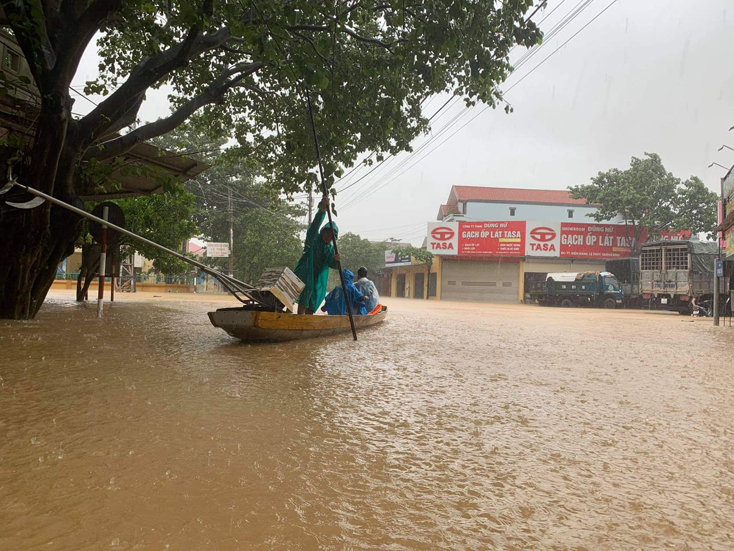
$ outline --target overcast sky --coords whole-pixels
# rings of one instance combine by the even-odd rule
[[[596,173],[613,167],[626,168],[632,156],[642,156],[646,151],[659,153],[668,171],[683,179],[695,174],[718,193],[722,168],[706,168],[713,160],[727,166],[734,164],[734,150],[716,151],[723,143],[734,147],[734,98],[734,65],[730,62],[734,46],[734,3],[728,0],[619,0],[575,37],[571,37],[613,1],[591,0],[589,6],[513,74],[502,88],[507,90],[527,75],[506,97],[514,109],[513,114],[477,107],[455,120],[464,109],[460,102],[445,109],[434,122],[433,135],[455,119],[454,124],[417,154],[399,156],[337,197],[339,228],[373,239],[394,237],[420,244],[425,234],[425,222],[435,219],[440,204],[445,203],[452,185],[472,185],[557,189],[588,182]],[[534,16],[546,33],[582,2],[578,0],[549,0],[547,8]],[[154,120],[169,108],[163,92],[152,92],[141,110],[142,120]],[[96,76],[97,58],[91,50],[83,61],[74,83],[79,86]],[[434,98],[425,105],[426,114],[433,114],[446,98]],[[341,189],[369,171],[362,168],[336,187]],[[79,97],[75,110],[84,113],[92,106]],[[518,47],[512,54],[513,61],[525,53]],[[431,137],[416,139],[415,149]],[[553,54],[568,39],[569,43]]]

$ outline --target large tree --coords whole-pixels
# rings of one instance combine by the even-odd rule
[[[632,254],[636,256],[639,252],[643,237],[647,233],[648,238],[658,238],[662,232],[688,230],[694,235],[698,233],[713,233],[717,223],[717,207],[718,195],[708,189],[700,179],[694,176],[682,181],[666,170],[658,154],[646,153],[643,159],[632,157],[629,169],[623,170],[613,168],[592,178],[590,184],[569,187],[573,197],[599,206],[591,218],[600,223],[620,216],[629,227],[632,244]]]
[[[528,46],[540,41],[540,32],[526,15],[534,0],[433,0],[424,2],[399,0],[217,0],[0,0],[0,19],[16,36],[40,93],[40,110],[30,145],[14,168],[20,182],[68,200],[86,193],[94,178],[83,177],[86,170],[122,155],[134,145],[171,131],[200,109],[205,114],[209,134],[233,134],[242,157],[257,159],[270,183],[290,193],[315,183],[313,148],[303,94],[313,92],[314,108],[328,182],[367,150],[395,153],[410,148],[411,140],[429,126],[421,111],[421,102],[431,94],[452,91],[472,101],[494,104],[502,99],[498,86],[511,70],[507,55],[516,42]],[[60,260],[71,253],[80,227],[76,216],[46,204],[38,209],[0,218],[0,318],[31,318],[39,310]],[[88,84],[86,90],[107,95],[86,117],[74,118],[69,88],[82,56],[98,32],[99,78]],[[167,84],[171,86],[172,114],[117,135],[135,121],[147,90]]]

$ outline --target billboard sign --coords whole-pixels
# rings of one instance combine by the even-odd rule
[[[561,223],[561,240],[560,257],[573,258],[583,258],[606,259],[628,257],[631,251],[632,239],[632,229],[625,225],[603,224],[581,224]]]
[[[386,267],[392,267],[407,266],[411,265],[411,259],[410,255],[404,254],[396,254],[390,251],[385,251],[385,263]]]
[[[552,222],[498,221],[465,222],[433,222],[428,224],[427,249],[437,255],[463,256],[480,255],[518,257],[524,256],[545,257],[607,259],[628,257],[631,251],[631,228],[624,225]]]
[[[206,243],[206,256],[209,258],[226,258],[230,256],[229,243]]]

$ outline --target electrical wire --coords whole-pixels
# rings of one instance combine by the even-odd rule
[[[470,119],[447,137],[402,171],[379,186],[371,190],[345,205],[340,206],[343,211],[347,210],[358,203],[372,195],[396,179],[442,145],[462,129],[468,125],[480,115],[491,107],[487,105]],[[618,0],[614,0],[590,20],[568,39],[527,73],[519,80],[502,93],[507,94],[529,76],[591,24],[615,4]],[[467,108],[462,115],[469,113]],[[590,2],[594,0],[586,0]],[[406,159],[409,160],[411,156]]]

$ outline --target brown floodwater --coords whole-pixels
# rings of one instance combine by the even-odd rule
[[[487,550],[734,549],[734,328],[713,328],[710,320],[690,320],[673,314],[391,300],[389,321],[352,342],[349,336],[274,345],[244,345],[209,325],[206,312],[220,303],[138,295],[108,306],[104,320],[95,319],[96,305],[77,306],[66,295],[49,301],[34,322],[0,322],[0,550],[192,549],[201,550]]]

